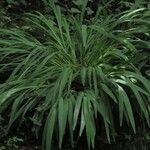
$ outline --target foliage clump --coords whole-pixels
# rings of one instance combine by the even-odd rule
[[[120,127],[125,122],[132,128],[134,133],[136,132],[136,120],[135,115],[138,114],[143,121],[149,126],[150,124],[150,81],[144,77],[133,61],[133,59],[143,45],[148,46],[149,41],[137,35],[138,33],[149,37],[149,23],[150,11],[145,8],[133,9],[114,15],[106,15],[103,10],[106,8],[100,7],[91,19],[86,18],[86,8],[89,1],[85,1],[81,6],[79,12],[70,14],[63,14],[60,7],[52,1],[49,4],[54,15],[44,15],[40,12],[30,13],[26,14],[26,21],[30,22],[30,30],[26,30],[17,28],[8,29],[0,28],[0,72],[10,72],[10,76],[0,84],[0,112],[3,116],[9,110],[9,118],[8,129],[17,121],[23,122],[26,117],[30,116],[33,123],[33,129],[37,135],[43,130],[43,149],[47,150],[51,149],[52,140],[54,136],[58,139],[60,148],[61,148],[66,131],[69,131],[72,148],[76,138],[86,132],[88,147],[94,147],[97,126],[96,121],[101,119],[99,126],[104,126],[107,138],[109,142],[114,141],[116,134],[116,127],[119,123]],[[118,122],[115,122],[116,113],[117,112]],[[78,135],[74,135],[75,131]]]

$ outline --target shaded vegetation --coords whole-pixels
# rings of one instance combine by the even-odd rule
[[[41,149],[48,150],[60,148],[69,149],[71,147],[77,149],[111,149],[137,149],[148,150],[150,147],[150,135],[149,131],[150,121],[150,55],[149,51],[150,47],[150,14],[149,3],[145,1],[132,2],[122,1],[75,0],[71,1],[64,0],[60,2],[57,0],[45,1],[47,0],[36,1],[20,0],[22,1],[10,0],[1,1],[1,7],[0,16],[2,20],[0,24],[0,117],[0,129],[2,142],[0,145],[0,149],[17,149],[21,148]]]

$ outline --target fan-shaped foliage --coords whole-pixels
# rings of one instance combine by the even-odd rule
[[[3,114],[11,105],[10,118],[8,128],[18,119],[23,120],[30,111],[34,112],[32,119],[37,133],[44,120],[45,124],[43,134],[43,149],[50,150],[54,133],[58,133],[59,148],[61,147],[65,131],[69,130],[72,146],[74,142],[74,130],[79,126],[78,135],[81,136],[85,129],[86,132],[88,147],[94,147],[94,141],[96,133],[95,119],[102,118],[103,122],[100,126],[104,125],[109,143],[115,136],[115,126],[118,122],[114,122],[113,108],[118,108],[119,112],[118,116],[121,126],[125,120],[135,133],[136,131],[136,126],[134,114],[138,113],[142,119],[146,121],[149,126],[150,122],[150,85],[148,80],[144,78],[138,70],[133,64],[130,58],[134,56],[138,44],[138,40],[134,46],[135,33],[139,32],[140,26],[145,27],[141,32],[146,33],[148,28],[144,24],[149,24],[148,20],[140,19],[141,13],[147,15],[147,10],[143,9],[139,9],[132,11],[122,13],[116,16],[111,16],[105,17],[97,15],[90,21],[86,21],[84,18],[86,4],[84,4],[80,15],[68,16],[63,15],[59,6],[55,6],[53,2],[51,5],[56,18],[47,17],[38,12],[32,14],[28,14],[27,18],[30,22],[33,29],[40,37],[36,37],[31,33],[18,29],[0,29],[0,60],[1,64],[0,72],[8,71],[12,72],[9,78],[0,85],[0,113]]]

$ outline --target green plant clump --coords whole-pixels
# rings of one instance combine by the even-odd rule
[[[24,141],[20,138],[16,137],[12,137],[7,140],[5,141],[4,142],[3,146],[0,145],[0,150],[13,150],[11,149],[16,150],[19,148],[19,144],[23,142]]]
[[[150,23],[148,19],[150,16],[150,11],[144,8],[141,8],[120,13],[114,16],[106,16],[101,13],[102,8],[98,9],[94,17],[90,20],[86,19],[86,8],[88,1],[83,4],[81,9],[81,13],[71,15],[61,14],[61,8],[51,1],[49,2],[55,17],[48,17],[38,12],[27,14],[26,18],[30,23],[31,29],[39,36],[35,36],[32,31],[25,31],[19,28],[11,29],[0,28],[0,72],[12,72],[7,81],[1,81],[0,88],[0,114],[4,115],[6,111],[10,112],[9,117],[8,130],[18,119],[22,121],[32,112],[32,119],[34,126],[35,132],[39,134],[41,127],[43,131],[43,150],[51,150],[52,141],[53,137],[57,138],[59,142],[59,147],[61,148],[66,131],[68,131],[70,136],[72,146],[74,145],[75,137],[75,132],[80,136],[86,131],[88,147],[94,148],[94,144],[96,133],[96,120],[100,119],[103,121],[97,126],[104,126],[106,131],[106,135],[109,142],[115,139],[115,128],[119,123],[120,127],[125,121],[136,133],[136,121],[135,114],[138,114],[143,121],[150,125],[150,82],[140,72],[138,68],[133,64],[132,60],[140,46],[141,39],[136,37],[137,33],[147,34]],[[114,111],[118,111],[118,122],[114,122]]]

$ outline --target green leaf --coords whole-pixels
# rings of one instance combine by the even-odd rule
[[[10,90],[6,92],[1,93],[0,96],[0,105],[2,105],[4,103],[6,103],[4,102],[14,94],[18,92],[23,90],[32,88],[36,88],[36,86],[28,86],[30,87],[25,87],[15,88]]]
[[[69,98],[68,104],[69,102],[68,107],[69,107],[68,112],[68,119],[70,134],[71,142],[72,148],[74,144],[73,130],[73,114],[74,116],[73,111],[73,101],[75,100],[73,96],[72,96],[70,100]],[[72,99],[73,99],[73,100],[72,101]]]
[[[92,146],[94,149],[94,144],[96,131],[94,122],[93,113],[89,110],[91,109],[90,105],[90,101],[87,101],[89,100],[85,97],[84,96],[83,103],[83,107],[85,122],[86,129],[87,139],[89,150],[90,148],[90,146],[92,142]]]
[[[63,68],[63,70],[59,79],[60,84],[59,85],[59,91],[58,96],[61,97],[62,95],[62,93],[64,89],[68,82],[69,77],[71,72],[70,73],[70,68],[66,67],[68,68]]]
[[[147,89],[150,93],[150,84],[149,80],[148,80],[138,73],[135,73],[130,71],[126,71],[124,72],[130,75],[134,75],[132,76],[134,77],[140,81],[145,87],[146,89],[147,87]]]
[[[67,121],[68,107],[68,102],[66,101],[62,98],[59,99],[58,110],[58,116],[59,130],[59,148],[61,148],[62,142],[64,135]]]
[[[84,1],[83,3],[83,0],[73,0],[73,3],[78,6],[83,5]]]
[[[136,132],[135,129],[135,122],[132,109],[129,99],[126,93],[122,87],[118,85],[118,91],[120,100],[122,101],[125,108],[124,112],[124,114],[126,109],[127,114],[131,124],[134,131],[135,132]]]
[[[82,84],[85,85],[86,79],[86,75],[87,77],[86,72],[87,74],[87,69],[84,67],[82,67],[81,70],[81,72],[80,72]]]
[[[74,131],[77,124],[77,121],[79,117],[79,114],[81,110],[81,107],[84,94],[81,92],[78,94],[78,96],[76,100],[75,109],[74,107],[74,112],[73,123],[74,121],[73,125],[73,129]]]
[[[85,127],[85,122],[84,113],[84,109],[83,111],[84,107],[83,103],[82,103],[81,116],[80,127],[79,136],[81,136]]]
[[[49,150],[51,149],[52,139],[53,134],[55,125],[56,117],[57,113],[56,108],[56,106],[54,105],[51,110],[47,118],[47,120],[45,124],[43,135],[43,146],[44,146],[46,147],[42,147],[44,148],[42,149]]]
[[[80,13],[81,11],[79,9],[75,8],[71,8],[71,12],[74,13]]]
[[[98,83],[95,69],[93,67],[93,84],[94,82],[93,86],[94,84],[95,95],[98,95],[99,91],[98,90]]]
[[[106,85],[102,83],[101,84],[102,88],[110,97],[111,98],[113,99],[115,103],[117,103],[117,99],[116,98],[111,90],[112,89],[108,89],[110,88]]]
[[[107,122],[104,120],[105,129],[108,141],[110,144],[110,133],[109,126],[108,122]]]
[[[87,26],[86,25],[82,25],[82,33],[83,43],[83,47],[86,47],[87,35],[88,34],[87,31]]]

